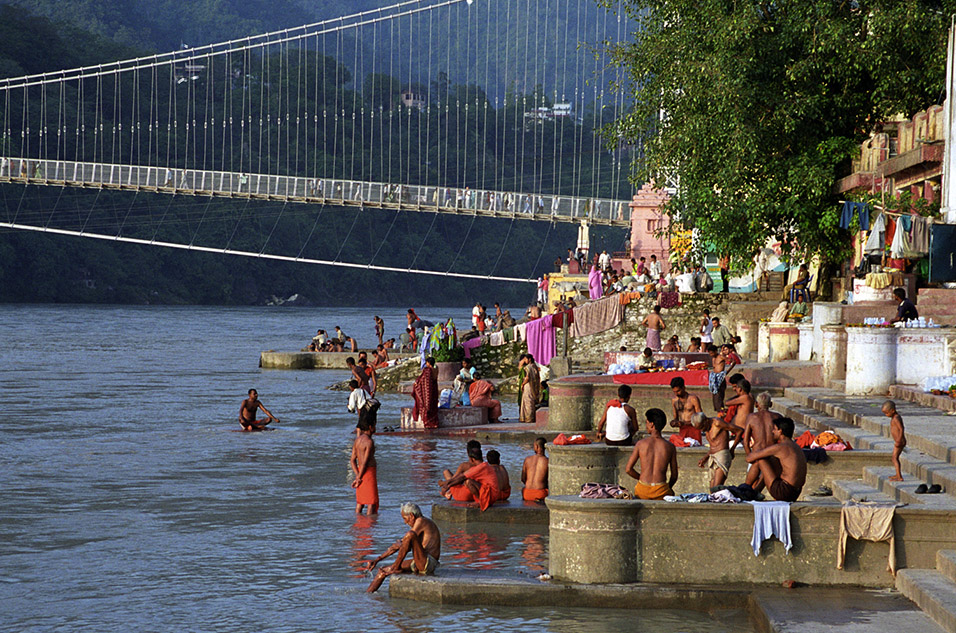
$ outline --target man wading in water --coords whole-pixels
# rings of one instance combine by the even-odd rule
[[[243,401],[240,409],[239,422],[243,431],[260,431],[265,430],[266,426],[271,422],[279,423],[278,419],[274,417],[258,399],[258,395],[255,389],[248,390],[248,398]],[[256,420],[256,413],[260,409],[269,417]]]

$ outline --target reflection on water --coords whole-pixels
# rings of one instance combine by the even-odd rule
[[[440,470],[455,467],[464,459],[464,440],[390,435],[375,436],[381,508],[378,517],[355,516],[348,464],[356,417],[346,411],[347,393],[327,391],[324,386],[348,376],[344,371],[262,371],[256,366],[260,349],[300,349],[318,327],[371,337],[373,313],[382,314],[388,331],[400,331],[405,309],[295,309],[78,306],[0,306],[0,381],[6,414],[0,448],[5,486],[0,487],[0,631],[251,631],[290,632],[375,630],[456,633],[468,627],[504,631],[741,630],[695,614],[551,609],[456,608],[390,600],[384,591],[368,597],[362,563],[394,543],[407,529],[397,510],[403,501],[417,502],[427,514],[439,498]],[[547,569],[547,530],[540,527],[482,525],[480,529],[444,524],[443,569],[490,569],[506,578],[536,576]],[[268,433],[236,433],[239,404],[251,386],[282,423]],[[499,445],[503,463],[516,483],[531,446]],[[380,425],[396,424],[407,396],[381,394]],[[468,311],[419,311],[433,321],[447,314],[467,322]]]

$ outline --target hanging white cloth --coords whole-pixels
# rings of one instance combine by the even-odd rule
[[[864,246],[864,252],[868,254],[877,253],[881,254],[884,250],[886,225],[884,214],[880,213],[875,220],[872,227],[868,238]]]

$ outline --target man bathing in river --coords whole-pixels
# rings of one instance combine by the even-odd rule
[[[521,480],[524,485],[522,496],[525,501],[537,502],[541,503],[548,495],[548,471],[549,461],[545,453],[546,440],[542,437],[538,437],[534,442],[534,455],[525,458],[522,469]]]
[[[375,432],[375,421],[373,416],[360,416],[358,426],[359,434],[354,442],[349,464],[356,476],[351,486],[356,489],[356,514],[361,514],[363,509],[367,506],[369,515],[378,513],[379,497],[377,485],[377,463],[375,459],[375,448],[372,436]]]
[[[381,561],[397,552],[396,560],[391,566],[381,569],[367,589],[368,594],[377,591],[388,576],[400,573],[412,573],[422,575],[433,575],[440,565],[441,536],[437,525],[430,519],[424,517],[418,505],[411,503],[403,503],[400,510],[402,519],[410,528],[403,538],[392,545],[380,556],[366,564],[366,571],[370,571]],[[413,560],[404,560],[410,552]]]
[[[248,390],[248,397],[242,402],[239,417],[239,422],[243,431],[260,431],[265,430],[267,425],[271,422],[280,423],[258,399],[258,392],[254,389]],[[268,417],[266,418],[256,419],[256,414],[260,408]]]
[[[803,451],[792,439],[795,424],[791,419],[782,417],[773,420],[772,438],[774,443],[767,447],[750,453],[747,457],[747,462],[753,464],[755,469],[759,469],[762,479],[753,489],[758,492],[763,488],[765,482],[770,482],[767,487],[772,497],[779,501],[793,502],[797,500],[806,481],[807,463]]]
[[[647,437],[637,442],[626,465],[627,474],[637,480],[634,491],[636,498],[648,500],[659,500],[668,495],[673,495],[673,486],[678,478],[678,468],[676,450],[672,444],[662,438],[661,433],[667,422],[666,415],[661,409],[653,408],[645,412]],[[641,469],[640,474],[634,469],[639,461]],[[670,477],[666,479],[668,468],[670,469]]]
[[[709,453],[699,461],[699,467],[711,469],[711,480],[710,485],[712,489],[725,483],[733,458],[733,453],[729,450],[730,434],[737,436],[744,430],[735,424],[726,422],[720,418],[709,418],[701,411],[693,415],[695,426],[706,435],[709,446]]]

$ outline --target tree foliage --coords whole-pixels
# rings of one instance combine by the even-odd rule
[[[625,0],[626,13],[640,24],[638,39],[608,47],[614,63],[628,67],[634,108],[607,130],[609,134],[643,142],[644,156],[634,177],[638,183],[652,178],[661,186],[677,186],[666,211],[685,225],[699,228],[716,250],[745,265],[769,237],[782,241],[784,251],[801,258],[817,253],[835,262],[846,254],[847,234],[840,229],[834,182],[849,172],[851,157],[876,121],[899,112],[908,115],[940,101],[945,72],[946,32],[956,3],[925,0],[819,0],[781,1],[689,0]]]

